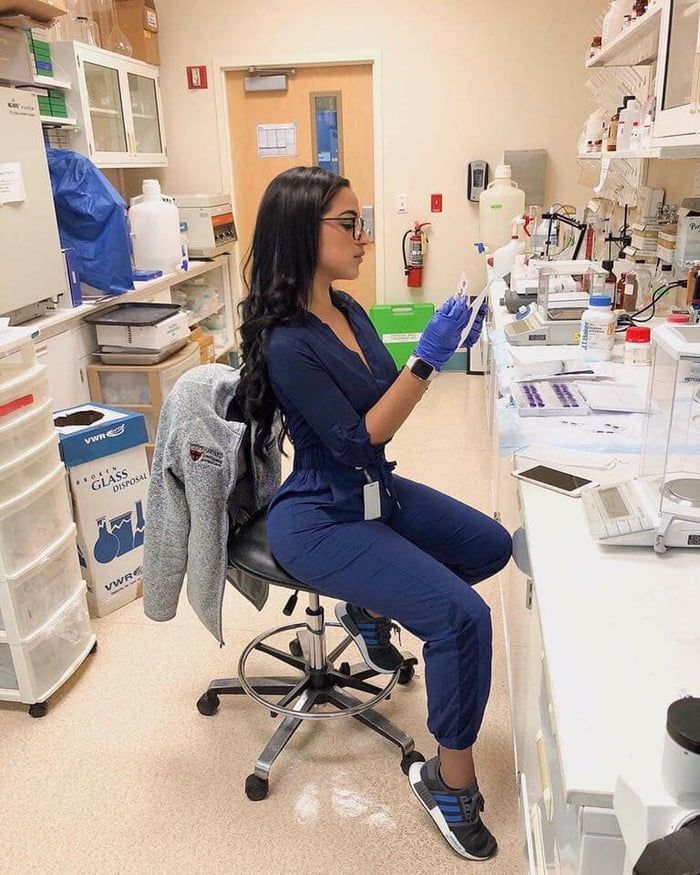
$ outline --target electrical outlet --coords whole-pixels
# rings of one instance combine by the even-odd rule
[[[395,199],[396,211],[398,213],[407,213],[408,209],[407,194],[398,194]]]

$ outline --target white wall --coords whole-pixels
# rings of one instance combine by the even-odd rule
[[[470,159],[485,158],[494,170],[505,149],[545,148],[549,153],[547,199],[584,205],[591,191],[578,185],[576,142],[589,109],[585,88],[584,56],[607,0],[339,0],[306,0],[302,5],[283,0],[159,0],[162,87],[170,166],[160,174],[165,192],[218,191],[222,184],[214,91],[211,85],[215,64],[240,57],[279,58],[306,53],[333,56],[381,52],[383,73],[381,87],[383,123],[384,202],[376,204],[385,221],[385,264],[378,266],[378,280],[386,279],[385,300],[443,300],[454,288],[460,272],[468,265],[473,287],[483,279],[483,267],[472,246],[478,238],[478,206],[465,201],[464,168]],[[424,292],[415,294],[405,288],[400,251],[401,236],[414,217],[434,221]],[[210,87],[207,91],[187,91],[185,65],[208,64]],[[444,193],[444,213],[430,216],[429,198],[432,192]],[[410,213],[400,216],[393,211],[395,193],[407,193]]]

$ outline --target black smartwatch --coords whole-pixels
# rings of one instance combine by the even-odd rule
[[[427,382],[431,381],[440,372],[430,364],[413,354],[411,354],[405,366],[413,375],[422,381]]]

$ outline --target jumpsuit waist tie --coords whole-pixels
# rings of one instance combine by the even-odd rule
[[[397,461],[390,461],[385,458],[379,458],[368,467],[355,467],[355,470],[363,472],[367,482],[377,479],[388,496],[401,508],[400,502],[394,489],[391,474],[397,465]],[[312,469],[325,470],[333,466],[333,462],[324,446],[320,444],[295,449],[293,469],[298,470]],[[376,471],[376,478],[372,475]]]

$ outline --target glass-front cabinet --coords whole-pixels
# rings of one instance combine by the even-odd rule
[[[656,84],[657,105],[654,137],[680,137],[700,133],[700,0],[665,0],[662,18]]]
[[[167,153],[164,134],[158,68],[108,51],[77,43],[54,43],[53,55],[59,65],[72,79],[74,86],[68,96],[72,113],[78,118],[78,128],[72,135],[71,148],[88,155],[98,167],[142,167],[163,166],[167,164]]]

